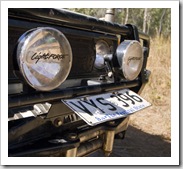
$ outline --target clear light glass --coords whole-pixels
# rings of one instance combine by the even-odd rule
[[[143,55],[142,48],[139,42],[134,40],[126,40],[119,45],[117,49],[117,57],[119,64],[121,67],[122,72],[124,77],[128,80],[134,80],[139,74],[142,68],[143,62]]]
[[[95,66],[97,69],[101,69],[104,68],[105,60],[104,61],[104,56],[102,55],[96,54],[95,65]]]
[[[47,91],[54,89],[61,85],[66,79],[70,71],[72,64],[72,52],[71,47],[67,39],[64,34],[57,30],[53,28],[47,27],[39,28],[26,33],[20,38],[17,50],[17,57],[20,69],[24,77],[29,85],[38,90]]]
[[[110,48],[108,44],[103,40],[99,40],[98,42],[97,40],[96,47],[96,57],[95,62],[94,64],[97,69],[101,69],[104,68],[105,64],[105,58],[104,60],[105,55],[110,54]]]

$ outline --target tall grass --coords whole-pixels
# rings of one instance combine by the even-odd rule
[[[149,59],[148,57],[147,69],[151,71],[150,79],[149,80],[141,94],[141,96],[152,104],[152,106],[139,112],[140,113],[135,113],[131,118],[131,125],[132,125],[140,129],[145,132],[149,133],[153,135],[158,135],[165,139],[170,141],[171,139],[171,74],[170,70],[171,66],[171,40],[169,39],[164,39],[156,37],[156,38],[151,39],[150,52]]]
[[[171,87],[171,40],[169,39],[165,39],[156,37],[156,38],[151,39],[150,52],[149,59],[148,57],[147,69],[151,71],[151,75],[149,81],[144,90],[143,93],[149,100],[152,104],[157,106],[164,105],[170,105],[171,93],[170,91]]]

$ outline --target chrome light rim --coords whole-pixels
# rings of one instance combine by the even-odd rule
[[[69,74],[72,66],[72,50],[69,42],[63,33],[54,28],[48,27],[41,27],[29,31],[24,34],[19,40],[17,48],[17,58],[20,70],[27,83],[32,87],[37,90],[45,91],[49,91],[54,89],[58,87],[65,81]]]
[[[134,40],[125,40],[117,47],[116,54],[118,62],[124,78],[128,80],[134,80],[138,76],[141,71],[143,63],[143,53],[141,44],[138,41]]]

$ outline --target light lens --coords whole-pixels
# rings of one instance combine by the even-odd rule
[[[134,80],[139,74],[142,68],[143,62],[143,55],[142,48],[139,42],[134,40],[125,40],[127,41],[123,41],[118,47],[116,52],[117,54],[117,59],[120,66],[120,68],[122,71],[123,76],[128,80]]]
[[[96,54],[95,65],[95,66],[97,69],[101,69],[104,68],[105,63],[104,56],[102,55]]]
[[[103,40],[99,40],[98,42],[97,40],[96,47],[96,57],[94,65],[95,65],[95,68],[100,69],[104,68],[105,64],[105,55],[110,54],[110,48],[108,44]]]
[[[19,65],[21,71],[28,84],[37,90],[48,91],[56,88],[62,84],[66,79],[70,71],[72,64],[72,51],[69,42],[63,33],[53,28],[47,27],[38,28],[25,33],[19,40],[19,43],[17,49],[17,58]]]

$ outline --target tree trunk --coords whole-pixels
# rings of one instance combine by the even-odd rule
[[[128,22],[128,18],[129,12],[129,8],[126,8],[126,12],[125,23],[126,25]]]
[[[162,25],[165,14],[166,10],[166,8],[165,8],[162,13],[159,23],[159,28],[158,35],[161,36],[162,30]]]
[[[146,30],[147,20],[148,8],[145,8],[144,13],[143,27],[143,32],[146,33]]]
[[[152,20],[149,19],[147,23],[147,29],[146,33],[149,34],[150,26],[151,22],[150,21]]]

